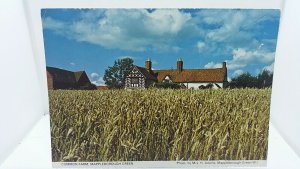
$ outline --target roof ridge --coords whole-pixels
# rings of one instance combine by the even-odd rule
[[[152,79],[156,79],[156,77],[152,74],[154,73],[150,73],[153,72],[151,69],[151,72],[148,71],[146,68],[135,65],[134,65],[139,71],[141,73],[145,76]]]
[[[221,70],[224,68],[206,68],[202,69],[183,69],[182,71],[198,70]],[[178,69],[155,69],[157,70],[152,70],[155,71],[178,71]]]
[[[61,71],[66,71],[74,73],[81,72],[85,72],[85,70],[75,71],[68,70],[61,68],[49,66],[46,66],[46,69],[50,68],[54,69],[63,70]]]
[[[72,71],[61,68],[54,67],[48,66],[46,66],[46,69],[51,68],[49,69],[54,69],[62,71],[66,71],[71,73],[75,73]]]

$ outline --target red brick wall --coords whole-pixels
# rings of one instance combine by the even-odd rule
[[[48,90],[53,89],[53,79],[51,74],[47,71],[47,80]]]

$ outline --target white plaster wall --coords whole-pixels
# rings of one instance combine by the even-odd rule
[[[182,83],[190,89],[191,88],[198,89],[199,86],[204,85],[205,86],[209,84],[210,83]],[[213,84],[213,89],[217,89],[219,88],[215,85],[215,83],[211,83]],[[223,87],[223,83],[217,83],[216,84],[218,84],[222,89]]]

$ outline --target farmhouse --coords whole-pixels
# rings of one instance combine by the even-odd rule
[[[58,68],[50,67],[46,67],[47,73],[47,79],[48,89],[92,89],[93,87],[85,71],[82,71],[74,72]]]
[[[180,57],[177,61],[177,69],[172,69],[152,70],[152,63],[150,59],[145,62],[145,68],[134,65],[130,73],[126,76],[125,81],[125,89],[144,89],[148,87],[154,83],[158,82],[175,83],[183,85],[187,88],[191,88],[198,89],[204,87],[208,85],[212,85],[212,88],[223,88],[225,83],[227,83],[227,71],[226,62],[223,62],[222,68],[204,69],[184,69],[183,62]]]

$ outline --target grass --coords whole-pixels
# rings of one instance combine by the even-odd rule
[[[179,160],[265,160],[267,155],[268,135],[270,101],[271,89],[235,89],[213,90],[174,90],[151,89],[139,91],[114,90],[100,91],[71,91],[63,90],[49,91],[51,124],[52,156],[54,162],[61,161],[136,161]]]

